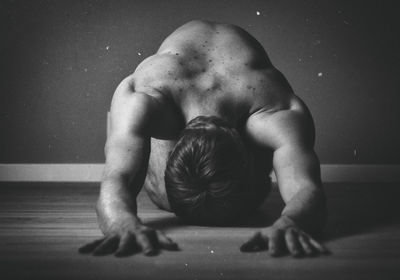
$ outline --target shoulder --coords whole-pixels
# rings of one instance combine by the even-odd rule
[[[111,132],[128,132],[140,134],[144,133],[149,134],[150,132],[146,130],[150,127],[153,121],[153,117],[159,109],[162,98],[159,94],[152,92],[152,95],[145,92],[137,91],[132,77],[127,77],[119,84],[113,96],[111,104],[110,115],[110,124]]]
[[[263,146],[267,146],[275,150],[284,145],[295,145],[313,147],[315,139],[315,129],[312,117],[305,103],[297,96],[293,94],[290,98],[289,108],[273,110],[260,110],[254,113],[248,118],[245,129],[249,137],[256,143]]]
[[[257,86],[258,90],[255,90],[251,96],[252,98],[252,102],[249,111],[249,116],[256,116],[262,113],[268,114],[279,111],[293,109],[299,107],[299,109],[305,107],[302,101],[297,97],[295,95],[291,86],[283,74],[271,64],[268,66],[259,70],[252,70],[247,72],[249,77]]]
[[[132,75],[132,78],[135,84],[136,89],[143,87],[149,88],[150,87],[161,90],[172,83],[176,79],[184,76],[185,69],[183,66],[184,64],[181,57],[181,54],[177,52],[168,52],[164,53],[158,53],[147,58],[142,62],[137,67]]]
[[[142,76],[160,76],[160,74],[168,74],[168,71],[175,70],[179,69],[179,53],[170,51],[170,52],[157,53],[148,57],[139,64],[132,75],[132,79],[136,79]],[[167,70],[167,72],[164,71]]]
[[[149,136],[161,139],[171,139],[176,137],[182,129],[182,120],[174,105],[172,105],[170,96],[164,92],[158,90],[151,87],[137,87],[133,78],[129,77],[121,82],[114,94],[111,106],[110,115],[110,123],[111,131],[137,134],[135,135]]]

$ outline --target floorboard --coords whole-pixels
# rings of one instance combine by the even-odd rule
[[[153,206],[145,195],[141,194],[139,200],[140,216],[145,223],[164,231],[179,244],[181,252],[161,252],[158,256],[146,257],[139,254],[124,258],[116,258],[112,256],[96,257],[78,254],[78,246],[101,236],[96,221],[94,206],[98,190],[97,185],[85,183],[0,183],[0,279],[223,279],[400,279],[400,205],[398,201],[400,193],[400,184],[362,184],[338,183],[326,184],[330,216],[323,238],[333,255],[304,259],[295,259],[289,256],[271,258],[267,252],[249,253],[241,253],[238,248],[257,228],[268,225],[278,216],[283,206],[277,190],[273,191],[261,209],[260,214],[241,227],[205,227],[184,225],[171,214],[159,210]]]

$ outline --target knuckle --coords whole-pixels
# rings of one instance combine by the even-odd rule
[[[276,229],[273,229],[269,227],[256,232],[255,235],[259,234],[260,235],[264,236],[268,236]]]
[[[286,235],[293,236],[298,235],[298,231],[297,229],[293,227],[289,227],[285,232]]]
[[[169,240],[169,238],[162,232],[158,230],[154,232],[157,237],[167,240]]]

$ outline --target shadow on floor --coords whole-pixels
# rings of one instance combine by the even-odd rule
[[[326,187],[326,191],[328,199],[328,203],[329,217],[327,227],[325,228],[323,240],[332,240],[368,232],[387,226],[396,224],[400,224],[400,204],[398,201],[400,194],[400,188],[399,184],[351,184],[342,183],[338,184],[331,184]]]
[[[325,241],[334,240],[349,236],[356,235],[378,229],[382,227],[400,223],[400,204],[398,200],[400,196],[400,184],[365,184],[343,183],[332,183],[330,184],[325,184],[325,188],[328,200],[328,206],[329,216],[327,225],[321,238]],[[278,218],[284,206],[277,189],[274,189],[264,203],[258,212],[239,225],[234,225],[234,227],[254,227],[256,228],[269,226]],[[183,227],[189,225],[174,216],[164,217],[157,219],[153,219],[145,224],[149,226],[163,230],[167,230],[172,228]]]
[[[254,228],[266,227],[272,224],[279,216],[284,206],[283,202],[280,197],[279,192],[275,188],[267,198],[260,208],[251,215],[247,217],[238,224],[230,225],[225,227],[256,227]],[[179,227],[190,226],[191,224],[186,223],[180,219],[175,216],[171,216],[152,219],[146,223],[147,226],[163,230],[166,230]],[[223,225],[218,227],[224,227]]]

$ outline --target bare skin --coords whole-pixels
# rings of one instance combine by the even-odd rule
[[[270,226],[259,230],[240,247],[241,251],[268,250],[273,257],[288,252],[294,256],[310,256],[320,253],[327,253],[327,249],[310,235],[322,229],[326,216],[325,198],[322,187],[319,162],[314,150],[314,127],[312,118],[305,104],[294,93],[283,75],[273,66],[261,45],[248,33],[236,26],[202,21],[192,21],[179,28],[164,41],[156,54],[145,59],[132,74],[121,82],[114,95],[111,107],[111,127],[105,149],[106,161],[97,208],[98,222],[105,237],[84,246],[79,251],[99,255],[113,253],[117,256],[129,255],[137,249],[148,255],[155,254],[159,249],[178,250],[178,245],[161,232],[144,225],[137,216],[136,197],[143,185],[153,202],[163,209],[170,210],[165,190],[163,176],[168,155],[185,125],[194,118],[201,115],[214,115],[225,119],[235,126],[255,153],[257,172],[269,172],[273,168],[277,177],[280,192],[285,204],[281,217]]]

